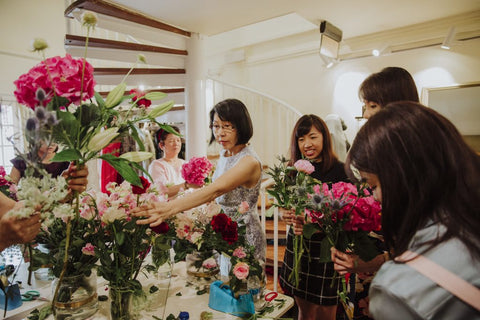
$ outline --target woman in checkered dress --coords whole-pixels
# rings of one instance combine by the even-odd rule
[[[304,238],[303,242],[307,249],[302,256],[299,274],[300,281],[297,287],[288,280],[293,268],[294,255],[293,248],[293,228],[290,228],[287,238],[287,246],[280,276],[280,283],[284,292],[294,296],[299,311],[298,320],[317,319],[334,320],[339,299],[337,293],[340,283],[339,278],[334,278],[333,263],[323,263],[319,262],[321,248],[320,243],[325,234],[320,233],[315,234],[309,239]],[[299,159],[305,158],[311,161],[315,168],[311,176],[325,183],[332,183],[342,181],[348,181],[343,165],[333,151],[331,138],[326,123],[316,115],[304,115],[297,122],[292,134],[290,149],[291,156],[290,161],[292,165]],[[281,210],[285,221],[289,224],[294,224],[294,210]]]

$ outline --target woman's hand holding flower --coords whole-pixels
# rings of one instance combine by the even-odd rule
[[[78,168],[77,166],[72,163],[67,170],[64,171],[62,175],[68,182],[68,188],[73,191],[81,192],[85,191],[88,183],[88,175],[89,171],[87,166],[83,166],[82,168]]]
[[[294,225],[293,223],[294,233],[296,235],[302,235],[303,233],[303,227],[305,223],[305,218],[303,215],[299,215],[294,217]]]
[[[360,259],[358,255],[347,253],[342,252],[333,247],[331,249],[331,258],[334,264],[334,269],[341,275],[348,273],[365,273],[377,271],[380,267],[385,261],[384,255],[382,254],[367,262]]]
[[[295,216],[295,211],[296,210],[292,209],[279,208],[280,214],[285,223],[289,225],[293,225],[294,224]]]
[[[170,202],[159,202],[155,203],[141,206],[132,210],[132,215],[139,217],[147,217],[144,219],[137,220],[137,224],[150,224],[151,228],[160,225],[164,221],[176,213],[173,209]]]

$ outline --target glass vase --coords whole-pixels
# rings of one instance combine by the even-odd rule
[[[187,283],[196,286],[200,290],[204,289],[208,289],[210,284],[217,279],[219,274],[218,257],[218,253],[212,251],[204,252],[197,251],[186,255],[186,265]]]
[[[133,290],[127,287],[110,286],[109,296],[110,298],[110,312],[112,320],[130,320],[135,318],[132,306],[133,306]]]
[[[88,277],[83,275],[67,276],[63,278],[59,286],[57,296],[54,302],[55,314],[55,319],[59,320],[74,319],[85,319],[96,313],[98,309],[97,286],[97,279],[95,274],[92,274]],[[52,283],[52,296],[54,296],[59,279],[55,278]]]

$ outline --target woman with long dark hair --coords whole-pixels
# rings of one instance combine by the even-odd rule
[[[421,255],[475,286],[480,288],[480,205],[480,157],[469,147],[453,124],[437,112],[417,103],[404,101],[389,104],[370,119],[358,132],[347,158],[346,167],[350,176],[364,180],[369,184],[377,200],[382,201],[382,227],[386,246],[393,260],[384,263],[371,284],[369,310],[374,319],[478,319],[480,314],[472,307],[405,263],[405,258],[398,258],[408,250]]]
[[[298,320],[315,319],[335,319],[336,311],[339,300],[337,292],[340,284],[339,278],[335,277],[333,263],[323,263],[319,262],[321,242],[324,236],[321,232],[313,235],[311,239],[303,238],[306,249],[301,259],[301,269],[298,274],[300,279],[298,287],[288,281],[290,275],[293,270],[294,262],[293,240],[295,235],[291,227],[287,236],[287,245],[284,260],[280,274],[280,284],[285,292],[294,296],[299,311]],[[347,177],[342,164],[338,159],[333,150],[331,137],[326,123],[318,116],[310,114],[302,116],[297,122],[292,133],[290,145],[290,166],[300,159],[306,159],[310,160],[315,169],[311,176],[325,183],[347,181]],[[298,229],[302,229],[303,221],[296,220],[294,214],[295,209],[289,210],[281,209],[283,219],[289,224],[295,225]]]

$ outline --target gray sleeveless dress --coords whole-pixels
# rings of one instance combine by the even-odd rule
[[[236,213],[237,210],[242,201],[246,201],[251,209],[244,215],[247,228],[247,241],[256,248],[256,258],[265,262],[266,252],[266,240],[265,235],[262,229],[259,217],[255,212],[259,195],[261,181],[260,177],[257,183],[253,188],[248,188],[240,186],[231,191],[216,198],[216,202],[221,206],[226,214],[230,216]],[[225,149],[220,153],[220,157],[217,163],[213,177],[213,181],[233,167],[245,156],[251,156],[258,160],[260,167],[261,163],[259,157],[250,146],[247,146],[237,154],[230,157],[224,157]]]

